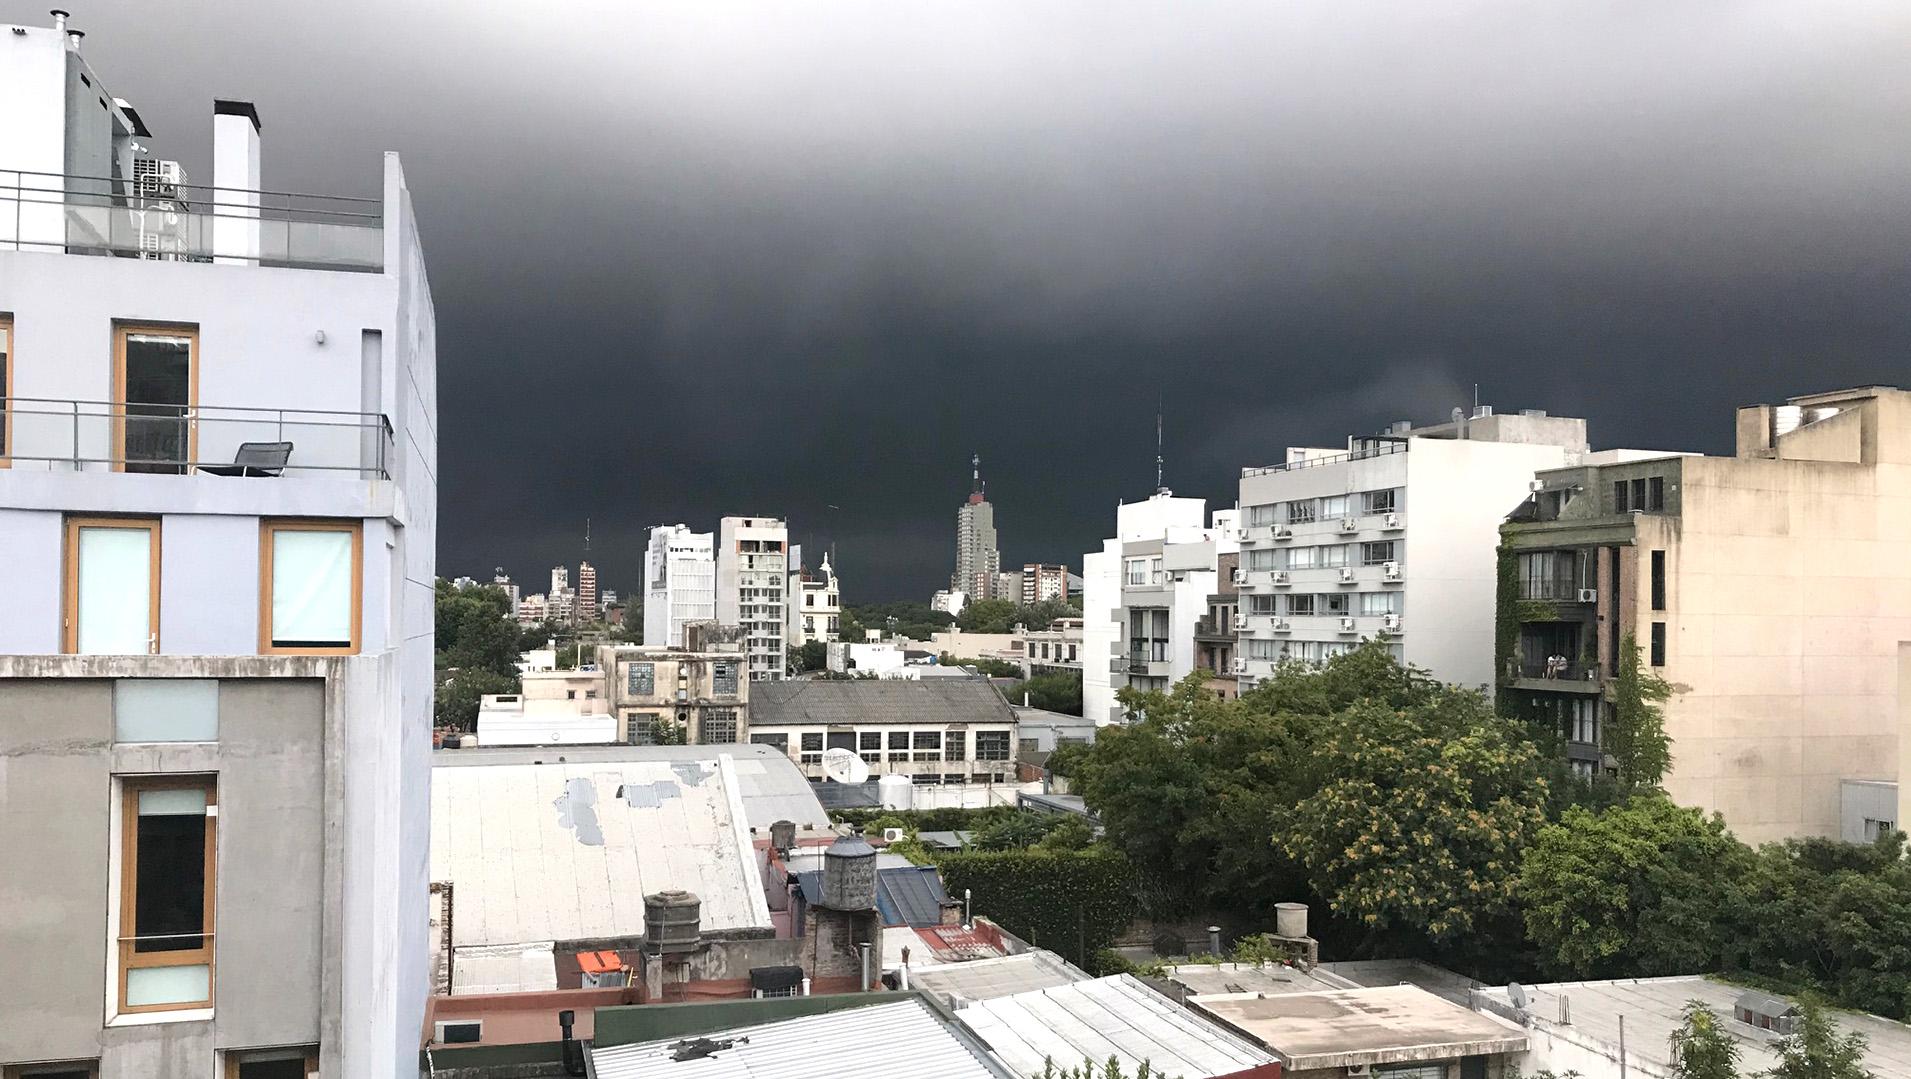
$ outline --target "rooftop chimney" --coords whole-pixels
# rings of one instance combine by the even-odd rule
[[[259,215],[261,178],[260,161],[260,121],[253,103],[233,100],[214,100],[214,189],[214,261],[227,264],[255,262],[261,257]]]
[[[66,29],[66,23],[69,16],[69,12],[59,9],[51,9],[50,14],[53,18],[53,28],[56,33],[64,34]]]
[[[66,46],[68,51],[78,54],[81,49],[82,40],[85,35],[83,31],[72,29],[65,30],[66,38]]]

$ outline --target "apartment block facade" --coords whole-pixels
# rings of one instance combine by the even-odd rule
[[[433,310],[410,195],[396,155],[385,156],[381,196],[360,201],[260,196],[258,113],[242,101],[214,104],[212,189],[142,188],[144,124],[79,56],[79,40],[57,25],[0,32],[0,164],[22,187],[0,198],[0,362],[6,394],[0,425],[0,579],[9,598],[0,625],[0,949],[15,976],[0,980],[0,1069],[11,1075],[48,1065],[103,1079],[197,1079],[296,1074],[334,1079],[415,1075],[419,1028],[429,992],[426,877],[436,523],[436,378]]]
[[[782,680],[787,673],[786,635],[788,551],[788,529],[782,519],[763,517],[725,517],[720,520],[715,564],[716,620],[724,626],[737,626],[743,631],[749,676],[754,681]]]
[[[1243,469],[1240,485],[1242,535],[1236,578],[1240,624],[1234,667],[1244,691],[1285,661],[1320,662],[1373,638],[1385,639],[1396,657],[1453,684],[1491,688],[1498,525],[1508,507],[1526,495],[1536,471],[1558,467],[1587,451],[1585,421],[1533,412],[1500,416],[1482,408],[1451,423],[1417,429],[1402,421],[1380,436],[1350,438],[1346,449],[1291,448],[1281,465]]]
[[[829,557],[825,555],[814,572],[801,564],[791,572],[787,611],[789,623],[788,643],[793,648],[814,641],[826,644],[838,640],[841,614],[840,588],[835,570]]]
[[[1634,641],[1644,667],[1673,684],[1664,711],[1674,759],[1665,787],[1677,801],[1723,814],[1735,833],[1750,842],[1842,833],[1841,796],[1849,784],[1898,783],[1898,811],[1875,825],[1896,826],[1904,817],[1899,771],[1911,623],[1911,392],[1873,387],[1793,398],[1783,405],[1739,409],[1735,457],[1596,455],[1580,467],[1548,471],[1501,529],[1518,631],[1509,654],[1498,656],[1500,687],[1521,713],[1559,731],[1577,768],[1589,773],[1607,765],[1600,745],[1624,641]]]
[[[1069,568],[1062,565],[1031,563],[1023,565],[1020,582],[1021,589],[1020,601],[1024,606],[1052,600],[1067,601]]]
[[[679,741],[697,744],[729,744],[747,741],[750,681],[746,672],[746,657],[740,650],[707,651],[602,645],[598,651],[598,665],[607,684],[608,707],[619,722],[618,740],[627,744],[648,745]]]
[[[714,538],[712,533],[697,533],[681,524],[652,527],[645,562],[644,644],[653,646],[679,648],[684,646],[684,625],[716,619]]]

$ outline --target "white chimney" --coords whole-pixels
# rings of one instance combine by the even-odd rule
[[[51,9],[50,14],[54,19],[53,26],[55,33],[64,35],[69,14],[67,11],[59,9]]]
[[[83,31],[71,29],[65,30],[67,50],[76,54],[81,51],[81,42],[85,35]]]
[[[260,200],[260,122],[252,102],[215,99],[213,166],[214,205],[213,244],[214,262],[231,264],[257,261],[261,255],[259,214]]]

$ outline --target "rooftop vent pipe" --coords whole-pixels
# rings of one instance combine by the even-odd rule
[[[54,19],[53,27],[54,31],[59,34],[64,34],[67,20],[69,17],[69,12],[58,9],[51,9],[50,14]]]
[[[82,39],[85,35],[83,31],[71,29],[65,31],[67,37],[66,44],[68,51],[76,54],[80,52]]]

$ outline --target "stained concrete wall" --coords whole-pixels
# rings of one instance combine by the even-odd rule
[[[114,743],[114,679],[106,677],[23,678],[0,675],[0,847],[10,871],[0,877],[0,953],[33,977],[0,981],[0,1062],[100,1057],[102,1079],[204,1079],[215,1049],[310,1043],[319,1040],[321,1014],[326,728],[323,681],[318,677],[222,679],[217,743]],[[116,911],[116,775],[210,773],[217,775],[220,805],[215,903],[215,1004],[211,1021],[109,1026],[116,979],[111,939]],[[201,674],[177,660],[144,658],[130,662],[155,673],[165,664],[177,676]],[[61,658],[50,663],[98,671],[106,662]]]

